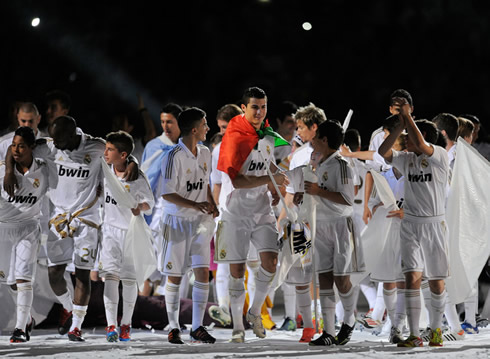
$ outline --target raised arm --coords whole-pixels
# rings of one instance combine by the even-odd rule
[[[393,156],[392,148],[395,142],[399,136],[402,132],[405,126],[405,117],[401,112],[407,113],[411,117],[409,111],[410,107],[406,99],[402,98],[393,98],[393,103],[400,106],[399,123],[393,131],[391,131],[387,138],[383,142],[379,148],[378,152],[387,162],[391,163]]]

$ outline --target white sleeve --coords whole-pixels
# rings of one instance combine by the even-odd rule
[[[162,186],[160,195],[168,194],[177,193],[178,183],[179,185],[180,171],[181,166],[178,159],[178,155],[172,151],[169,151],[164,157],[162,164]]]

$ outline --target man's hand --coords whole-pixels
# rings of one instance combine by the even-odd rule
[[[301,205],[303,201],[303,192],[298,192],[294,194],[293,199],[293,204],[297,206]]]
[[[272,192],[271,190],[272,201],[271,205],[273,206],[277,206],[280,200],[279,194],[274,190]]]
[[[127,181],[133,181],[137,179],[138,177],[138,167],[137,163],[133,162],[129,162],[124,173],[123,178]]]
[[[139,207],[138,205],[136,208],[132,208],[131,211],[134,216],[140,216],[138,215],[142,212],[141,211]]]
[[[398,209],[400,210],[396,210],[390,211],[386,217],[387,218],[392,218],[397,217],[401,219],[405,218],[404,217],[404,210],[402,209]]]
[[[403,121],[403,127],[405,127],[404,119],[410,116],[411,114],[411,107],[407,100],[407,99],[400,97],[396,97],[392,99],[392,101],[393,105],[398,112],[400,120]]]
[[[279,186],[283,185],[286,186],[289,184],[289,181],[287,177],[284,172],[280,172],[278,173],[277,173],[273,176],[276,183]]]
[[[19,187],[17,180],[13,171],[7,171],[5,172],[4,183],[4,189],[8,194],[9,196],[13,197],[16,189],[20,188]]]
[[[366,206],[364,207],[363,218],[362,217],[363,221],[367,226],[369,220],[373,219],[372,218],[372,214],[370,208]]]
[[[320,193],[321,189],[318,185],[317,183],[316,183],[305,181],[304,184],[305,193],[312,195],[317,195]]]
[[[352,152],[349,147],[344,144],[343,143],[340,147],[340,152],[342,156],[347,158],[352,156]]]
[[[206,201],[202,202],[195,202],[194,206],[194,210],[195,209],[203,213],[209,214],[213,214],[215,207],[214,205]]]

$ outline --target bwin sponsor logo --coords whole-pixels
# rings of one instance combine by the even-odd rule
[[[203,188],[203,181],[201,178],[198,182],[192,183],[189,181],[186,182],[187,190],[189,192],[193,190],[202,190]]]
[[[408,174],[408,181],[411,182],[431,182],[432,180],[432,174],[430,173],[425,174],[422,172],[419,173],[421,174]]]
[[[258,171],[264,169],[264,164],[263,162],[259,162],[257,163],[252,160],[249,166],[248,171],[253,171],[257,170]]]
[[[115,198],[110,197],[107,193],[106,195],[105,202],[108,203],[110,203],[114,205],[117,205],[117,202],[113,199]]]
[[[13,197],[9,197],[8,202],[22,203],[35,204],[37,201],[37,196],[32,196],[32,193],[30,193],[26,196],[21,195],[17,195]]]
[[[82,169],[82,167],[77,168],[79,169],[65,168],[61,165],[60,164],[58,175],[61,176],[73,177],[82,178],[88,178],[90,173],[88,169]]]

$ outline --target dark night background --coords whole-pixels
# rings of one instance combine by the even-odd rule
[[[311,101],[324,109],[328,117],[342,121],[350,107],[355,111],[350,127],[360,129],[365,145],[371,133],[388,114],[388,97],[395,88],[405,88],[413,95],[416,117],[430,119],[440,112],[476,114],[488,131],[490,108],[490,40],[490,4],[486,1],[429,0],[425,1],[387,1],[376,0],[360,2],[335,0],[269,1],[134,1],[126,3],[113,1],[59,1],[7,0],[0,3],[1,52],[0,95],[1,127],[5,127],[9,104],[15,100],[33,100],[44,113],[43,94],[52,89],[62,89],[71,95],[73,103],[71,113],[86,132],[101,136],[110,130],[110,118],[116,112],[137,108],[136,94],[141,93],[156,123],[160,107],[169,101],[204,108],[214,133],[217,129],[214,122],[217,109],[225,103],[237,101],[246,87],[254,85],[264,88],[269,96],[269,118],[273,117],[275,104],[288,99],[302,106]],[[306,20],[312,24],[312,31],[304,31],[301,26]],[[35,16],[42,20],[36,29],[30,25]]]

